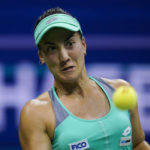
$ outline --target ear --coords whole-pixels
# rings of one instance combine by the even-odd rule
[[[84,55],[86,55],[86,49],[87,47],[86,42],[84,37],[83,36],[81,40],[84,52]]]
[[[45,62],[44,56],[42,55],[44,55],[42,51],[40,50],[38,50],[38,54],[41,64],[44,64]]]

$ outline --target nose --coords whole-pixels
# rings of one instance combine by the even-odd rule
[[[65,63],[68,62],[70,57],[69,58],[68,50],[66,50],[63,46],[60,48],[59,55],[59,59],[61,63]]]

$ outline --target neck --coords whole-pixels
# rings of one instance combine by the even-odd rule
[[[91,84],[91,80],[89,78],[86,73],[83,75],[75,81],[71,82],[61,82],[57,80],[55,80],[55,82],[54,86],[56,91],[58,95],[58,96],[65,95],[75,95],[77,94],[83,96],[85,95],[86,91],[89,91],[86,89],[89,89]]]

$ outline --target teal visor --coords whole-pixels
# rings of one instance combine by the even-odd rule
[[[40,21],[36,28],[34,32],[34,37],[36,45],[38,45],[40,41],[46,32],[55,27],[64,28],[71,31],[75,32],[80,31],[82,35],[82,31],[79,23],[76,19],[71,16],[64,14],[55,14],[53,15],[48,16]]]

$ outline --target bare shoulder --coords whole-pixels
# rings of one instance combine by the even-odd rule
[[[130,83],[122,79],[110,79],[102,78],[103,80],[111,86],[116,89],[117,88],[121,86],[130,86]]]
[[[50,130],[54,130],[53,129],[55,125],[55,119],[53,110],[50,98],[47,91],[36,98],[28,101],[23,108],[20,115],[20,121],[19,130],[20,134],[22,134],[28,136],[30,133],[30,136],[32,131],[37,130],[43,132]],[[51,134],[48,136],[52,137],[53,132],[48,132]]]
[[[39,119],[47,109],[51,107],[51,101],[48,95],[48,92],[46,92],[42,94],[36,98],[28,101],[23,108],[21,112],[21,117],[26,117],[30,118],[31,117],[32,119],[33,115],[35,119],[36,115]]]

